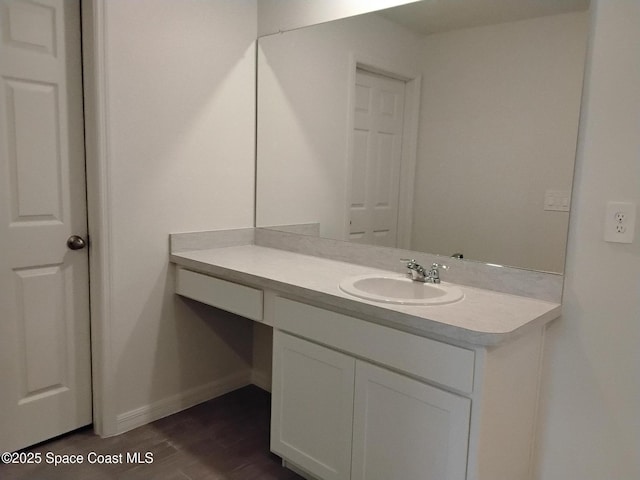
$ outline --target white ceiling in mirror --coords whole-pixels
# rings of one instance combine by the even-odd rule
[[[586,11],[589,7],[589,0],[476,0],[472,1],[464,0],[425,0],[394,8],[381,11],[381,15],[418,33],[425,35],[459,29],[510,22],[577,11]]]
[[[428,0],[387,10],[262,37],[258,49],[258,114],[256,204],[256,227],[267,227],[318,222],[323,237],[389,246],[444,255],[463,253],[465,259],[552,272],[563,271],[569,212],[561,211],[571,192],[589,14],[583,1],[511,0],[508,5],[554,4],[580,11],[548,15],[549,10],[521,10],[520,15],[535,16],[526,20],[506,21],[512,14],[493,15],[495,24],[469,28],[460,27],[464,15],[459,17],[454,31],[425,35],[389,19],[392,11],[409,11],[417,5],[427,8],[439,4],[475,6],[492,4],[498,13],[499,0]],[[357,120],[373,101],[369,94],[378,88],[383,109],[401,115],[401,134],[391,141],[387,124],[383,140],[361,127]],[[371,225],[366,234],[357,231],[360,204],[382,204],[380,194],[392,199],[395,218],[369,211],[364,218],[383,218],[390,228]],[[365,153],[377,141],[381,150],[400,152],[401,165],[384,163]],[[363,203],[358,197],[373,184],[377,192]],[[369,85],[367,70],[379,76],[380,88]],[[387,93],[396,89],[405,96],[395,103]],[[452,14],[442,24],[453,25]],[[368,187],[359,180],[372,177]],[[365,70],[365,76],[356,75],[358,68]],[[547,196],[559,205],[550,205]]]
[[[258,36],[262,36],[286,31],[340,19],[410,3],[421,0],[279,0],[259,0],[257,4],[258,10]]]

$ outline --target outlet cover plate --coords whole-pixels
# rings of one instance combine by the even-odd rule
[[[605,221],[605,229],[604,240],[608,242],[621,243],[632,243],[634,239],[636,210],[636,204],[631,202],[615,202],[611,201],[607,203]]]

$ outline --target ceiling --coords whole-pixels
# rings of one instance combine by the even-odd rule
[[[381,15],[418,33],[425,35],[459,29],[502,23],[577,11],[583,11],[589,8],[589,0],[423,0],[417,2],[380,11]]]

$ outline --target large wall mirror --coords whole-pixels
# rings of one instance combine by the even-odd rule
[[[274,227],[317,222],[323,237],[447,255],[463,254],[465,259],[551,272],[563,271],[589,20],[587,0],[429,0],[259,38],[258,48],[257,227]]]

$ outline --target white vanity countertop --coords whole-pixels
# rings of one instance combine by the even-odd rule
[[[497,345],[530,329],[538,327],[559,317],[561,309],[559,304],[460,285],[465,295],[464,299],[454,304],[426,306],[414,306],[380,303],[354,297],[340,290],[338,286],[343,279],[352,276],[376,273],[389,274],[390,272],[343,262],[281,250],[253,245],[236,246],[174,253],[170,258],[177,265],[231,281],[277,292],[286,296],[411,333],[465,344],[488,346]]]

